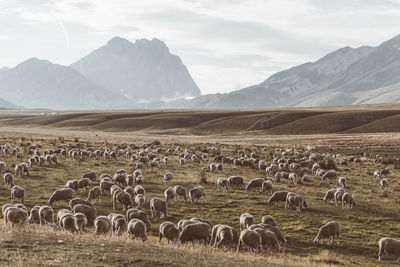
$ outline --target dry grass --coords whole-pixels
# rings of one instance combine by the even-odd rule
[[[255,266],[268,264],[287,265],[350,265],[367,266],[378,265],[377,256],[377,241],[384,236],[398,237],[399,229],[398,220],[400,196],[399,170],[394,170],[389,178],[391,187],[384,195],[378,186],[378,182],[372,178],[371,171],[385,166],[373,164],[373,159],[363,158],[364,163],[360,165],[352,163],[346,168],[338,166],[339,175],[347,177],[349,186],[348,190],[356,195],[357,207],[352,210],[343,210],[330,204],[324,205],[321,200],[326,190],[337,186],[313,178],[310,183],[295,186],[285,182],[276,185],[274,190],[285,189],[298,192],[305,196],[310,208],[300,213],[290,210],[285,211],[282,207],[270,207],[265,204],[269,196],[254,193],[246,194],[242,189],[235,189],[227,193],[216,191],[215,181],[219,176],[242,175],[246,181],[262,175],[256,169],[236,167],[226,165],[223,174],[207,174],[208,183],[205,187],[207,193],[208,203],[201,201],[196,206],[188,203],[177,202],[170,206],[168,220],[176,222],[183,218],[200,217],[209,219],[213,224],[220,223],[231,225],[239,229],[239,215],[244,212],[251,212],[258,222],[264,214],[270,214],[276,218],[279,226],[288,241],[282,252],[270,252],[257,256],[251,255],[244,251],[234,255],[234,250],[193,247],[173,247],[157,243],[158,227],[161,221],[157,218],[151,219],[152,225],[149,232],[150,241],[144,244],[139,244],[127,238],[116,238],[92,237],[93,229],[87,229],[86,234],[78,236],[60,232],[56,230],[39,229],[30,226],[25,230],[0,227],[1,236],[0,241],[1,251],[0,264],[26,266],[28,259],[35,265],[49,264],[68,265],[127,265],[131,264],[161,266],[172,264],[179,266],[207,266],[244,265]],[[134,166],[126,159],[120,157],[118,161],[88,160],[77,163],[68,158],[63,158],[57,166],[33,167],[30,177],[16,178],[16,184],[27,189],[26,204],[29,209],[38,204],[45,204],[53,191],[64,186],[66,181],[79,178],[84,172],[92,170],[99,174],[104,172],[111,173],[122,167],[132,173]],[[322,140],[314,137],[306,139],[272,139],[267,142],[262,142],[262,147],[269,147],[271,151],[276,144],[293,147],[319,144],[319,151],[340,153],[344,155],[357,154],[365,151],[399,156],[397,147],[386,147],[386,143],[399,144],[399,137],[383,140],[379,138],[373,139],[332,136]],[[177,155],[170,156],[171,167],[147,168],[143,170],[148,201],[153,197],[163,195],[162,175],[169,170],[175,174],[173,184],[180,184],[188,188],[197,185],[201,166],[195,166],[189,163],[183,168],[179,167]],[[115,142],[148,143],[158,139],[163,147],[174,147],[176,143],[183,146],[198,143],[200,139],[190,139],[156,136],[121,138],[117,135],[111,135],[105,144],[104,136],[96,136],[92,133],[79,135],[81,143],[89,140],[97,147],[103,147]],[[331,220],[338,220],[342,226],[342,237],[340,245],[325,245],[315,246],[312,242],[321,224]],[[219,144],[224,154],[235,155],[233,149],[246,146],[253,148],[260,145],[247,136],[238,138],[242,142],[236,143],[234,137],[228,142]],[[31,129],[32,133],[25,138],[44,144],[46,149],[58,142],[57,132],[47,131],[48,136],[34,134],[35,129]],[[107,194],[100,203],[96,203],[99,215],[105,215],[112,211],[111,197]],[[8,142],[16,146],[21,140],[21,136],[18,132],[11,135],[4,133],[0,136],[0,143]],[[0,189],[0,204],[10,202],[9,190],[1,184]],[[75,132],[65,136],[65,143],[74,141]],[[10,166],[18,162],[14,159],[0,158]],[[55,205],[55,211],[68,206],[65,202]],[[200,143],[216,143],[213,139],[204,137]],[[270,160],[269,151],[262,153],[263,159]],[[384,265],[394,262],[394,257],[383,261]],[[80,192],[79,196],[85,198],[88,192]],[[149,214],[148,205],[144,208]],[[62,244],[58,243],[59,239],[64,240]]]

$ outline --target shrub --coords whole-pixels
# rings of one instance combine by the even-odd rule
[[[154,140],[153,143],[153,145],[159,146],[161,144],[160,140]]]
[[[65,142],[65,138],[63,136],[59,136],[58,139],[60,142],[60,143],[64,143]]]
[[[206,173],[202,172],[201,172],[198,177],[198,182],[202,184],[206,184],[208,183],[206,175]]]

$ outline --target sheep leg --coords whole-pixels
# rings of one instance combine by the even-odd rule
[[[241,245],[241,240],[239,240],[238,245],[236,251],[236,253],[238,253],[240,249]]]

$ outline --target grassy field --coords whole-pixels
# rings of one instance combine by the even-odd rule
[[[322,182],[311,175],[311,182],[295,185],[286,181],[274,184],[274,191],[283,189],[300,193],[306,198],[309,208],[299,213],[279,207],[265,205],[269,195],[262,195],[257,192],[248,194],[241,189],[234,189],[227,193],[217,191],[215,181],[219,176],[241,175],[248,181],[253,178],[264,176],[257,169],[224,165],[224,173],[214,174],[208,173],[206,188],[208,202],[200,201],[196,206],[190,203],[176,202],[169,207],[167,220],[175,223],[182,219],[197,217],[206,218],[214,224],[220,223],[235,226],[239,231],[239,215],[244,212],[250,212],[258,222],[263,215],[269,214],[276,218],[278,225],[288,242],[281,252],[269,252],[254,256],[244,250],[235,255],[234,250],[196,247],[175,247],[157,243],[159,218],[151,218],[150,239],[147,243],[141,244],[127,238],[93,237],[93,229],[88,228],[85,234],[79,236],[61,232],[57,229],[41,229],[31,225],[24,230],[4,226],[0,222],[0,264],[25,266],[29,261],[36,265],[48,264],[65,265],[69,264],[80,265],[134,265],[163,266],[173,264],[177,266],[187,266],[191,264],[198,266],[211,266],[238,265],[259,266],[268,264],[285,265],[332,265],[385,266],[394,262],[396,258],[388,258],[381,263],[377,262],[378,240],[385,236],[399,238],[400,222],[400,172],[391,165],[374,164],[374,159],[362,157],[363,164],[352,163],[348,166],[338,168],[339,175],[348,178],[348,191],[355,194],[357,205],[353,210],[344,210],[329,203],[324,204],[322,198],[327,190],[337,186],[336,181],[332,184]],[[194,147],[197,143],[205,147],[218,146],[224,155],[236,156],[238,148],[268,148],[260,155],[264,160],[270,161],[270,153],[276,147],[301,147],[317,144],[318,152],[339,153],[346,157],[353,155],[361,156],[363,152],[399,157],[399,135],[375,135],[370,138],[362,135],[352,136],[320,136],[274,138],[268,137],[255,139],[250,135],[227,139],[222,137],[215,139],[211,137],[191,138],[164,135],[160,140],[163,149],[173,148],[177,145]],[[33,167],[30,176],[16,178],[15,183],[27,190],[26,205],[29,209],[38,204],[45,204],[54,190],[62,188],[68,180],[77,179],[86,171],[94,171],[99,175],[103,173],[114,173],[117,169],[124,168],[131,174],[136,167],[127,159],[120,156],[117,161],[85,160],[77,163],[69,158],[62,158],[57,166]],[[150,216],[148,202],[154,196],[162,197],[165,187],[162,182],[162,175],[169,171],[174,173],[173,185],[180,184],[188,189],[197,185],[201,167],[211,162],[211,158],[199,166],[189,163],[181,169],[178,164],[178,154],[173,154],[170,158],[171,166],[143,169],[147,203],[145,209]],[[60,132],[48,129],[44,135],[32,129],[30,133],[17,129],[0,133],[0,144],[9,143],[13,146],[20,144],[22,135],[33,143],[42,143],[45,148],[52,148],[59,143]],[[80,132],[80,143],[92,143],[98,148],[110,147],[114,143],[141,143],[154,141],[157,137],[152,135],[138,136],[130,134],[122,137],[110,134],[107,140],[95,133]],[[316,245],[312,242],[321,224],[334,219],[341,223],[341,245]],[[384,167],[392,168],[389,190],[385,193],[379,188],[379,182],[372,177],[373,170]],[[101,201],[95,204],[99,215],[106,215],[113,211],[110,194],[106,194]],[[9,190],[3,184],[0,188],[0,205],[10,202]],[[20,162],[15,159],[1,158],[12,168],[13,164]],[[61,208],[67,208],[67,202],[54,205],[55,213]],[[71,136],[64,136],[67,142],[74,142],[73,132],[69,132]],[[78,192],[79,197],[86,198],[88,192]]]

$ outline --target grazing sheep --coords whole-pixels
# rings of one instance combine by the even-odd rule
[[[321,226],[317,235],[314,240],[315,243],[319,243],[321,240],[321,244],[323,243],[323,239],[328,239],[328,243],[331,244],[335,238],[336,235],[337,240],[337,244],[339,244],[340,228],[340,224],[336,221],[332,221],[327,223],[326,224]]]
[[[75,219],[77,228],[79,233],[83,233],[84,227],[87,225],[88,221],[87,216],[83,213],[82,213],[79,212],[74,214]]]
[[[25,195],[25,189],[24,189],[21,187],[17,186],[13,186],[11,189],[11,201],[19,200],[22,205],[24,203]]]
[[[171,187],[167,188],[164,192],[165,200],[168,204],[171,199],[173,201],[175,197],[175,192],[173,188]]]
[[[136,187],[135,185],[134,192],[135,190],[135,195],[136,195],[140,194],[145,195],[145,190],[141,185],[137,185]]]
[[[166,218],[168,216],[167,211],[167,204],[166,200],[159,198],[156,197],[151,199],[150,204],[151,216],[154,217],[157,213],[160,215],[160,219]]]
[[[215,234],[214,247],[224,246],[228,246],[233,245],[236,247],[239,241],[239,236],[236,230],[232,227],[225,225],[220,225],[217,229]]]
[[[39,212],[40,206],[35,206],[31,209],[30,214],[30,215],[28,219],[28,223],[33,224],[40,224],[40,217]]]
[[[133,207],[132,199],[131,198],[130,194],[126,193],[127,192],[120,190],[122,191],[118,191],[113,194],[113,208],[115,211],[116,207],[116,203],[119,203],[122,207],[123,211],[124,211]]]
[[[380,183],[382,190],[386,190],[384,189],[388,188],[389,184],[388,180],[385,178],[384,178],[380,180]]]
[[[128,223],[127,222],[125,217],[117,217],[116,219],[112,221],[113,225],[113,234],[118,236],[122,236],[127,230]]]
[[[209,224],[201,222],[198,222],[184,226],[179,236],[179,240],[181,244],[184,244],[188,242],[192,242],[193,245],[195,241],[203,241],[204,246],[208,243],[211,235],[211,228]]]
[[[87,225],[91,226],[92,225],[93,225],[94,220],[96,217],[96,211],[95,207],[90,206],[82,204],[76,204],[72,210],[72,212],[75,216],[78,213],[82,213],[86,216],[87,220]]]
[[[329,189],[326,193],[323,199],[323,200],[325,204],[327,200],[330,200],[332,202],[335,198],[335,194],[339,189],[339,191],[343,191],[344,193],[344,189],[340,188],[332,188],[334,189]]]
[[[376,179],[380,179],[381,177],[381,171],[379,170],[375,170],[373,174],[373,177]]]
[[[248,228],[255,223],[254,217],[249,213],[242,213],[240,217],[240,231],[242,231],[242,229],[246,229]]]
[[[78,180],[71,180],[69,181],[68,181],[64,187],[65,188],[70,188],[74,190],[74,191],[78,191],[79,187],[79,185]]]
[[[75,216],[72,214],[65,214],[60,221],[60,227],[61,227],[63,231],[69,231],[72,233],[78,232],[78,229],[77,229]]]
[[[100,186],[94,186],[89,192],[88,196],[87,201],[89,201],[93,203],[95,203],[97,199],[101,197],[102,195],[102,194]]]
[[[345,192],[342,188],[342,190],[337,190],[334,194],[335,206],[338,206],[338,201],[342,201],[342,196],[343,196]]]
[[[70,188],[65,188],[57,190],[52,194],[52,195],[48,201],[50,205],[52,205],[57,201],[65,200],[69,200],[73,198],[75,194],[75,190],[74,190]]]
[[[0,161],[0,172],[1,172],[6,169],[6,165],[7,166],[5,162],[4,161]]]
[[[239,176],[230,176],[228,179],[230,187],[231,186],[243,186],[243,187],[245,186],[243,177]]]
[[[298,211],[301,211],[302,208],[305,208],[304,202],[305,202],[303,197],[300,195],[296,193],[291,192],[287,194],[287,197],[285,205],[285,209],[287,209],[287,207],[295,208],[297,212]]]
[[[197,204],[198,200],[203,196],[206,203],[207,201],[204,188],[203,186],[198,186],[189,190],[189,196],[193,204]]]
[[[236,252],[238,252],[243,244],[248,246],[250,251],[256,252],[260,252],[262,249],[262,237],[257,231],[246,229],[241,232]]]
[[[41,206],[39,210],[40,225],[42,226],[43,225],[55,226],[54,219],[54,212],[52,208],[48,206]]]
[[[126,216],[128,221],[132,220],[133,219],[138,219],[144,222],[147,227],[150,227],[151,224],[148,218],[146,213],[140,210],[135,208],[132,208],[128,210]]]
[[[8,188],[12,188],[14,185],[14,181],[13,183],[14,178],[13,174],[8,172],[6,172],[3,176],[5,184]]]
[[[275,219],[276,218],[274,218],[270,215],[264,215],[261,220],[262,225],[263,224],[267,224],[277,227],[277,223]]]
[[[255,188],[260,188],[260,190],[264,181],[265,181],[264,178],[255,178],[251,180],[250,180],[248,184],[246,185],[245,189],[247,192]]]
[[[260,228],[274,232],[276,235],[278,240],[282,245],[287,243],[287,241],[285,237],[284,237],[279,229],[279,228],[276,227],[269,224],[264,224],[260,223],[262,224],[254,224],[249,227],[250,230],[254,230],[258,228]]]
[[[114,181],[113,181],[109,178],[105,178],[103,179],[102,179],[100,183],[101,195],[103,196],[105,191],[111,192],[110,191],[111,187],[115,184]]]
[[[143,209],[144,205],[146,200],[145,195],[141,194],[137,194],[139,195],[136,195],[135,200],[135,204],[136,204],[138,209]]]
[[[229,182],[228,180],[221,177],[220,176],[217,180],[217,188],[220,192],[221,189],[223,192],[228,192],[229,190]]]
[[[173,189],[174,189],[175,194],[178,200],[178,196],[181,200],[184,199],[185,203],[187,198],[186,196],[186,190],[183,186],[179,185],[175,185]]]
[[[171,172],[167,172],[164,176],[163,178],[164,184],[169,184],[171,183],[173,178],[173,174]]]
[[[78,188],[81,189],[85,190],[87,188],[91,186],[91,180],[88,178],[80,178],[82,179],[78,180]]]
[[[268,192],[270,192],[272,195],[272,190],[273,186],[271,181],[269,179],[268,181],[264,181],[262,184],[261,188],[261,192],[263,195],[267,193]]]
[[[170,222],[164,222],[160,224],[159,231],[159,241],[160,243],[163,237],[165,237],[168,241],[168,245],[171,240],[174,244],[179,240],[179,236],[180,232],[176,225],[174,223]]]
[[[337,172],[334,170],[328,170],[321,178],[322,180],[329,179],[336,179],[337,177]]]
[[[107,235],[107,234],[111,233],[112,224],[110,219],[106,216],[99,216],[95,218],[94,222],[95,230],[95,234],[98,235],[103,234]]]
[[[392,238],[386,237],[384,237],[380,239],[378,243],[379,247],[378,260],[381,261],[381,258],[382,260],[384,254],[387,255],[393,255],[397,257],[399,257],[396,261],[395,263],[398,264],[400,261],[400,240]]]
[[[84,178],[88,178],[92,181],[96,181],[97,177],[96,173],[94,172],[87,172],[81,177]]]
[[[260,228],[256,228],[254,231],[258,232],[260,234],[262,242],[261,240],[261,242],[263,249],[264,247],[266,251],[269,251],[271,248],[277,250],[275,251],[279,251],[281,248],[279,242],[275,233],[269,230],[264,229]]]
[[[164,157],[163,160],[164,165],[167,166],[168,166],[169,158],[168,157]]]
[[[338,180],[339,187],[343,188],[344,190],[346,187],[346,178],[344,177],[340,177]]]
[[[346,192],[346,193],[343,194],[342,199],[342,209],[352,209],[356,204],[356,203],[354,199],[354,194],[350,194]]]
[[[8,222],[11,222],[13,228],[15,226],[13,225],[25,226],[28,220],[28,212],[24,209],[13,206],[9,206],[11,207],[6,208],[4,212],[4,222],[5,226]]]
[[[71,214],[73,215],[71,211],[67,209],[60,209],[57,214],[57,221],[58,221],[60,226],[61,226],[60,222],[62,218],[66,215]],[[38,206],[39,208],[41,207],[39,206]]]
[[[140,242],[144,242],[148,239],[146,235],[147,228],[145,224],[142,220],[133,218],[135,219],[131,219],[128,224],[128,233],[129,235],[133,235],[135,238],[136,239],[138,238],[142,241]]]
[[[287,196],[289,192],[287,191],[275,191],[269,199],[268,198],[267,204],[271,206],[273,203],[277,203],[278,208],[279,206],[279,202],[286,202]]]

